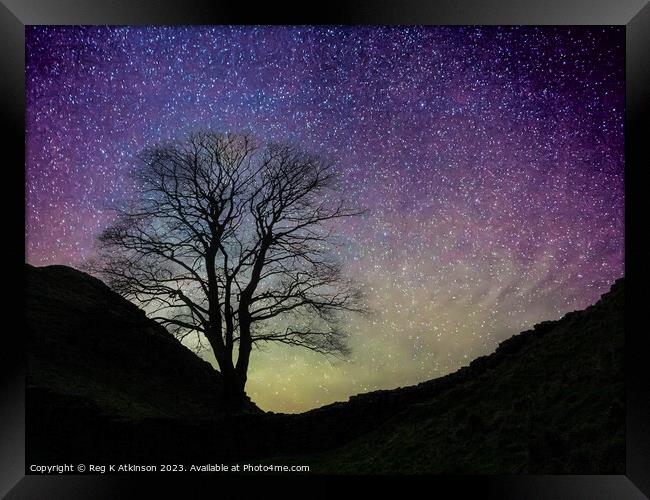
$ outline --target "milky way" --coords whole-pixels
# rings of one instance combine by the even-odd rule
[[[346,195],[367,207],[366,215],[337,228],[346,243],[337,250],[351,274],[363,284],[372,316],[348,318],[353,353],[348,360],[328,360],[298,349],[275,348],[253,353],[248,392],[265,410],[300,411],[370,390],[412,384],[447,373],[494,349],[499,341],[542,320],[553,319],[594,302],[623,271],[624,255],[624,29],[619,27],[407,27],[403,28],[305,27],[28,27],[26,64],[27,130],[27,261],[35,265],[62,264],[78,266],[92,253],[95,237],[114,218],[109,206],[133,194],[127,172],[135,155],[146,146],[196,130],[247,131],[267,141],[290,141],[334,159],[343,179]]]

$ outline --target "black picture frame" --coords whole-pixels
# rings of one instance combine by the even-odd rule
[[[642,287],[648,266],[643,257],[648,254],[642,240],[645,219],[635,206],[642,206],[645,171],[649,165],[646,143],[650,135],[648,124],[648,107],[650,92],[650,8],[648,0],[445,0],[441,1],[421,0],[329,1],[308,12],[307,5],[269,3],[257,6],[243,2],[194,0],[91,1],[73,0],[4,0],[0,6],[2,111],[5,116],[4,134],[13,157],[5,163],[5,170],[14,172],[25,187],[20,165],[24,165],[24,31],[26,25],[64,24],[69,25],[292,24],[365,24],[372,25],[405,24],[428,25],[626,25],[626,49],[626,312],[627,470],[622,476],[435,476],[426,478],[426,489],[434,494],[444,487],[453,489],[455,495],[473,494],[489,498],[575,498],[604,499],[644,498],[650,494],[650,387],[646,360],[649,354],[644,340],[647,330],[642,327],[643,297]],[[224,479],[208,475],[176,476],[110,476],[82,475],[48,476],[25,475],[24,422],[24,357],[18,354],[25,350],[18,328],[5,340],[0,389],[0,495],[10,498],[124,498],[129,492],[155,496],[154,490],[175,491],[169,479],[186,483],[181,488],[185,496],[199,486],[208,486],[215,493],[214,480],[223,485]],[[20,188],[5,189],[4,199],[14,207],[5,209],[16,224],[16,234],[25,217],[15,207],[20,205]],[[289,477],[299,491],[305,477]],[[337,481],[321,481],[323,488],[335,487]],[[264,479],[257,476],[240,478],[249,483]],[[386,477],[373,479],[375,485],[383,485]],[[16,253],[25,259],[22,245]]]

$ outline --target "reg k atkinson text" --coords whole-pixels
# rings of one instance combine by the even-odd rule
[[[93,473],[98,474],[128,472],[248,472],[309,472],[309,465],[282,465],[260,464],[193,464],[189,465],[177,464],[144,465],[138,464],[103,464],[99,465],[91,464],[65,464],[43,465],[31,464],[28,472],[38,474]]]

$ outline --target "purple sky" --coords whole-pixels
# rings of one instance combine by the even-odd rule
[[[308,408],[366,390],[412,383],[443,374],[494,348],[496,342],[540,320],[551,319],[594,302],[623,271],[624,197],[624,29],[620,27],[410,27],[406,28],[340,27],[187,27],[181,28],[27,27],[27,260],[34,265],[61,264],[78,265],[91,254],[95,236],[113,217],[107,206],[131,193],[126,173],[134,155],[145,146],[195,130],[248,131],[265,140],[289,140],[337,159],[349,197],[358,198],[369,210],[365,217],[339,228],[349,244],[340,250],[352,274],[364,284],[378,315],[371,320],[351,320],[355,353],[350,361],[336,367],[298,351],[277,350],[253,358],[249,391],[265,408],[292,411]]]

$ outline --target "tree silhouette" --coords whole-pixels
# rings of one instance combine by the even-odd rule
[[[118,209],[117,220],[100,235],[98,259],[89,266],[101,274],[115,291],[142,304],[157,321],[181,338],[193,333],[208,341],[221,371],[227,405],[238,409],[243,402],[252,346],[272,341],[302,347],[324,354],[345,355],[347,334],[340,329],[341,311],[362,311],[359,289],[353,282],[343,277],[334,250],[335,239],[330,222],[358,214],[340,195],[335,170],[330,162],[289,145],[258,143],[248,135],[206,132],[190,134],[185,140],[145,149],[134,170],[135,199]]]

